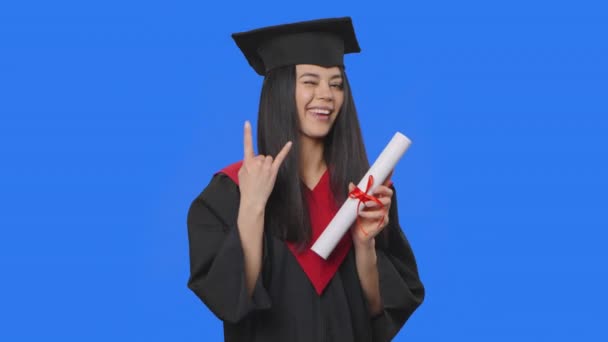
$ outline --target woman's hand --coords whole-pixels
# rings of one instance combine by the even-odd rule
[[[246,284],[249,296],[253,295],[254,287],[262,269],[263,247],[264,215],[266,204],[274,186],[279,168],[291,148],[291,141],[286,144],[276,157],[260,155],[255,156],[253,146],[250,122],[246,122],[244,128],[244,156],[243,163],[238,173],[239,185],[241,196],[237,222],[244,258]]]
[[[393,190],[389,188],[390,180],[390,175],[385,182],[374,190],[370,195],[377,197],[384,207],[373,201],[371,201],[359,205],[364,206],[363,210],[359,212],[359,216],[357,221],[351,230],[352,239],[355,246],[373,247],[374,243],[374,237],[380,233],[389,223],[389,212],[391,204],[391,199],[393,194]],[[354,183],[349,183],[349,193],[355,188]]]
[[[351,229],[351,234],[355,251],[356,268],[365,297],[367,301],[370,315],[373,316],[379,315],[383,310],[382,298],[380,291],[379,271],[377,265],[377,256],[375,248],[375,236],[379,234],[389,223],[389,212],[391,204],[391,199],[393,195],[393,190],[389,188],[390,182],[390,174],[386,181],[375,189],[370,195],[376,197],[383,204],[381,205],[373,201],[366,202],[363,210],[359,212],[356,223]],[[349,183],[349,193],[355,188],[355,184]]]
[[[272,191],[275,183],[277,174],[281,164],[286,157],[292,145],[291,141],[287,142],[275,159],[271,156],[257,155],[254,154],[251,129],[250,123],[246,120],[244,128],[244,157],[242,166],[238,172],[239,184],[241,195],[241,202],[248,206],[254,207],[263,210]]]

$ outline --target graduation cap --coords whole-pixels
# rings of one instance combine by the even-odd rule
[[[244,32],[231,34],[234,40],[245,56],[250,64],[258,74],[264,76],[269,70],[282,66],[300,64],[312,64],[326,67],[343,66],[343,55],[349,53],[361,52],[356,38],[352,22],[350,17],[342,17],[307,21],[266,27]]]

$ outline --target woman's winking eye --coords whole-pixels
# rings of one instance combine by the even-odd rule
[[[336,89],[343,90],[343,83],[341,82],[337,82],[339,83],[331,83],[329,86],[332,88]],[[315,86],[318,85],[318,82],[314,80],[305,80],[304,79],[303,84]]]

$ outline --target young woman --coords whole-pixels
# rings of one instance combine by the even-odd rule
[[[423,300],[424,289],[419,278],[415,258],[399,224],[395,191],[389,181],[378,187],[374,194],[381,204],[369,201],[350,231],[342,239],[326,261],[309,249],[326,226],[369,167],[355,107],[343,65],[343,54],[360,51],[350,17],[310,21],[270,27],[232,35],[255,71],[265,77],[260,101],[257,136],[259,154],[255,155],[250,123],[244,123],[244,159],[221,170],[191,205],[188,216],[191,270],[188,286],[223,321],[226,341],[386,341],[391,340]]]

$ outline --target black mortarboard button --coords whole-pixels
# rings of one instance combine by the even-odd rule
[[[337,66],[344,66],[343,59],[344,54],[357,52],[361,51],[356,38],[352,22],[350,17],[324,19],[300,22],[261,28],[249,31],[231,34],[234,40],[245,56],[250,64],[259,75],[264,75],[271,69],[282,66],[300,64],[313,64],[326,67]]]

